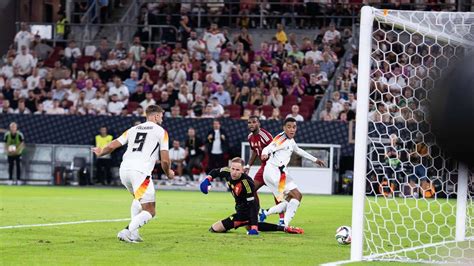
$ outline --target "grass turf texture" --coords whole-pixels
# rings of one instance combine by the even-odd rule
[[[280,232],[262,233],[258,236],[248,236],[243,228],[223,234],[213,234],[207,231],[210,225],[232,213],[234,204],[232,196],[228,193],[215,192],[205,195],[198,192],[164,191],[157,190],[157,217],[140,230],[145,242],[138,244],[127,244],[116,240],[116,233],[126,226],[128,222],[97,223],[26,228],[8,229],[0,229],[0,265],[46,264],[50,265],[67,264],[147,265],[151,264],[172,265],[314,265],[322,263],[349,259],[350,247],[337,244],[334,236],[336,228],[341,225],[350,225],[351,217],[351,196],[305,196],[292,224],[305,229],[305,235],[291,235]],[[54,187],[11,187],[0,186],[0,226],[27,224],[37,224],[89,220],[127,218],[130,214],[130,206],[131,198],[125,189]],[[270,207],[274,202],[269,194],[260,194],[262,206]],[[271,216],[267,221],[276,222],[279,216]],[[380,261],[368,264],[380,265]]]

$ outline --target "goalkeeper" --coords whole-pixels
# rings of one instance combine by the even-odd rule
[[[294,234],[301,234],[304,232],[301,228],[286,226],[280,226],[275,224],[265,223],[258,223],[257,214],[258,216],[258,206],[255,200],[255,194],[256,192],[253,180],[248,175],[242,172],[244,163],[242,159],[238,157],[231,160],[230,167],[218,168],[211,170],[207,178],[203,180],[199,187],[204,194],[207,194],[212,180],[218,177],[225,180],[231,192],[235,199],[236,205],[235,207],[236,213],[223,220],[216,222],[210,227],[209,231],[217,233],[220,232],[226,232],[231,229],[235,229],[246,225],[249,235],[258,235],[259,231],[281,231]]]

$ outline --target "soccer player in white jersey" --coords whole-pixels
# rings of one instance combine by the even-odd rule
[[[123,158],[120,168],[120,178],[122,183],[132,195],[134,197],[131,207],[131,221],[127,227],[119,232],[117,237],[122,241],[131,242],[141,242],[142,240],[137,230],[144,225],[155,216],[155,191],[153,183],[151,179],[151,174],[156,162],[159,157],[164,173],[170,178],[174,178],[174,173],[170,168],[168,133],[160,126],[163,120],[163,110],[160,106],[154,105],[150,105],[146,110],[146,115],[147,121],[137,125],[124,132],[120,137],[114,140],[102,149],[100,148],[93,148],[92,150],[98,157],[109,154],[123,145],[129,144]]]
[[[297,124],[295,118],[285,118],[283,125],[284,131],[276,136],[271,143],[262,150],[261,160],[267,160],[263,175],[265,183],[280,203],[267,210],[262,209],[259,216],[260,222],[263,222],[268,215],[285,212],[284,221],[285,226],[289,226],[301,202],[302,196],[292,178],[288,175],[287,166],[293,152],[312,161],[318,165],[324,166],[324,162],[316,158],[302,149],[298,147],[294,139],[297,128]]]

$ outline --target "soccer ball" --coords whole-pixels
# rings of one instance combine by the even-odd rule
[[[8,152],[12,153],[16,152],[16,146],[14,145],[9,145],[8,148]]]
[[[348,226],[341,226],[336,230],[336,234],[335,237],[338,243],[342,245],[347,245],[351,243],[351,228]]]

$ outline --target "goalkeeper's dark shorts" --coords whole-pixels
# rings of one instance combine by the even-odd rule
[[[227,218],[221,221],[224,226],[225,230],[235,229],[242,226],[248,225],[250,220],[250,216],[248,211],[237,211],[237,212],[231,215]]]

